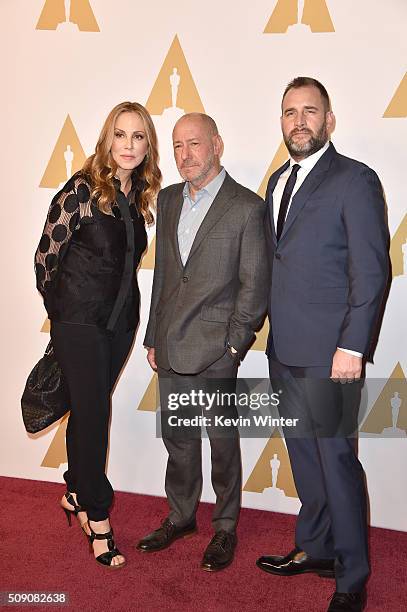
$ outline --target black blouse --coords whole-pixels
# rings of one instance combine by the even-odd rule
[[[42,237],[35,255],[35,269],[38,289],[43,297],[46,310],[51,320],[95,325],[113,331],[123,307],[128,330],[137,328],[139,320],[139,292],[137,280],[137,267],[141,257],[147,246],[147,236],[143,217],[136,207],[141,185],[135,172],[132,176],[132,187],[127,198],[120,190],[120,182],[115,178],[116,200],[112,207],[112,214],[104,214],[90,198],[91,188],[89,181],[80,171],[73,176],[53,199],[49,209]]]

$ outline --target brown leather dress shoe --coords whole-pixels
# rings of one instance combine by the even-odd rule
[[[205,550],[201,564],[202,569],[212,572],[222,570],[232,563],[234,557],[234,553],[237,543],[237,538],[235,532],[227,532],[223,530],[219,530],[214,536]]]
[[[172,544],[177,539],[190,536],[197,532],[197,528],[195,519],[187,525],[182,527],[178,527],[167,518],[163,522],[160,528],[151,533],[138,542],[136,549],[145,552],[155,552],[166,548]]]
[[[256,565],[261,569],[269,573],[284,576],[292,576],[305,573],[315,573],[322,577],[335,578],[334,567],[334,559],[321,559],[313,558],[297,547],[286,556],[262,556],[257,560]]]
[[[366,605],[366,590],[361,592],[353,593],[347,593],[335,592],[331,600],[330,604],[328,608],[328,612],[362,612]]]

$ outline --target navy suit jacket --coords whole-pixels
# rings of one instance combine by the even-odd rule
[[[305,367],[329,365],[337,347],[347,348],[368,355],[387,283],[389,266],[388,237],[383,191],[376,173],[364,164],[340,155],[331,143],[292,199],[281,237],[277,245],[273,212],[273,192],[280,175],[289,166],[288,161],[270,177],[266,195],[266,232],[271,263],[271,287],[268,306],[270,329],[267,350],[269,356],[272,347],[279,361],[287,365]]]

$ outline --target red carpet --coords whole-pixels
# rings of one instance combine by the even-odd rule
[[[256,568],[255,561],[260,554],[286,552],[292,547],[295,517],[262,511],[243,509],[239,526],[239,542],[235,562],[223,572],[209,574],[199,569],[202,553],[212,535],[210,522],[211,508],[210,504],[201,504],[198,514],[199,533],[191,538],[178,541],[169,549],[153,554],[140,553],[133,547],[139,538],[158,526],[168,511],[165,499],[118,492],[112,515],[112,521],[120,548],[127,558],[127,566],[115,572],[98,566],[89,553],[85,538],[76,524],[69,528],[58,501],[65,489],[58,484],[0,477],[2,500],[0,520],[1,547],[0,552],[0,591],[64,591],[69,593],[70,605],[59,609],[94,611],[177,611],[224,612],[228,611],[325,612],[335,582],[312,575],[290,578],[281,578],[265,574]],[[407,534],[383,529],[371,529],[372,576],[368,586],[369,601],[367,611],[405,612],[407,608],[407,566],[406,562]],[[3,609],[32,611],[53,610],[56,606],[24,606]]]

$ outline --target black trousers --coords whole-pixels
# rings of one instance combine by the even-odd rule
[[[110,333],[93,325],[88,325],[60,322],[51,322],[51,336],[56,357],[68,384],[71,403],[66,436],[68,468],[64,475],[68,490],[77,493],[78,502],[88,514],[89,520],[98,521],[106,519],[113,499],[113,489],[105,473],[107,452],[112,390],[128,355],[134,339],[134,330],[126,332],[123,317],[120,317],[115,332]]]
[[[279,362],[273,354],[269,361],[270,379],[274,390],[279,391],[281,399],[279,409],[281,416],[288,418],[300,418],[298,432],[290,430],[284,432],[297,491],[302,505],[297,519],[295,544],[314,558],[335,558],[335,573],[338,592],[357,592],[362,590],[369,574],[367,530],[367,500],[363,468],[357,457],[357,441],[355,430],[360,396],[361,382],[343,385],[329,381],[330,367],[317,367],[303,368],[288,366]]]
[[[168,453],[168,458],[165,482],[165,489],[170,508],[169,519],[178,526],[183,526],[189,523],[195,516],[202,489],[201,426],[168,427],[168,416],[190,418],[201,415],[211,420],[211,425],[206,426],[211,448],[211,479],[216,498],[212,521],[215,532],[221,530],[232,532],[236,529],[241,503],[241,457],[238,427],[232,426],[215,427],[215,417],[221,415],[227,417],[236,416],[235,407],[223,406],[216,403],[208,411],[198,406],[185,406],[180,410],[168,411],[168,398],[171,394],[190,393],[197,390],[207,393],[216,393],[217,389],[224,391],[234,390],[238,367],[238,358],[232,356],[229,349],[222,357],[197,376],[184,375],[158,368],[161,405],[161,416],[163,440]]]

